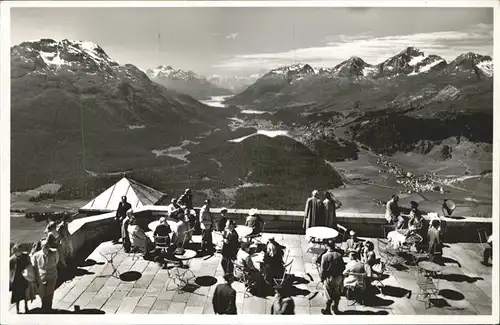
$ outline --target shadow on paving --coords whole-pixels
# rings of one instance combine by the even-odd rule
[[[435,277],[437,278],[448,281],[453,282],[461,282],[474,283],[479,280],[485,280],[481,277],[470,277],[466,275],[462,274],[442,274]]]
[[[44,309],[39,308],[35,308],[26,313],[28,314],[105,314],[105,312],[99,309],[80,309],[78,310],[76,309],[73,311],[62,309],[42,310]]]
[[[337,314],[342,315],[388,315],[389,313],[389,312],[384,310],[376,311],[372,311],[354,310],[345,310],[347,311],[342,311]]]
[[[142,274],[140,272],[136,271],[126,271],[128,272],[121,273],[119,277],[121,281],[128,282],[133,282],[139,280],[142,276]]]
[[[217,283],[217,279],[215,277],[211,276],[200,276],[195,279],[195,283],[199,286],[208,287],[215,285]]]
[[[455,307],[449,304],[447,300],[442,298],[431,298],[433,299],[429,299],[429,301],[433,307],[440,308],[445,308],[449,310],[464,310],[467,308]]]
[[[449,289],[443,289],[439,291],[439,295],[449,300],[459,301],[465,299],[465,296],[461,293],[457,291]]]
[[[405,289],[400,287],[396,287],[388,285],[386,285],[378,289],[384,295],[398,298],[402,298],[406,296],[407,298],[411,298],[411,290]]]

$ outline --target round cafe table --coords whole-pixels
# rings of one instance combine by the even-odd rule
[[[196,277],[195,275],[189,268],[189,261],[197,256],[196,251],[189,249],[184,249],[184,254],[174,254],[175,259],[179,261],[180,263],[179,267],[177,267],[171,270],[167,269],[170,278],[172,278],[174,282],[177,286],[176,291],[181,292],[184,287],[191,284],[191,280],[195,279]],[[184,264],[184,261],[188,262],[187,264]]]
[[[442,271],[443,269],[444,268],[440,265],[430,261],[422,261],[418,263],[418,267],[419,267],[425,271],[430,275],[433,276]]]
[[[152,231],[154,232],[159,224],[159,220],[155,220],[157,221],[150,222],[148,225],[148,228]],[[174,229],[174,227],[176,224],[177,223],[173,220],[171,220],[167,219],[167,222],[171,229]]]
[[[306,232],[306,237],[313,238],[320,241],[325,241],[329,239],[333,239],[337,237],[339,233],[336,229],[325,227],[320,226],[316,227],[312,227],[307,229]]]
[[[238,225],[235,229],[238,234],[239,238],[244,238],[251,234],[253,231],[254,230],[250,227],[241,225]]]
[[[197,255],[196,251],[189,249],[184,249],[184,253],[182,255],[174,254],[175,258],[182,261],[185,261],[193,259]]]

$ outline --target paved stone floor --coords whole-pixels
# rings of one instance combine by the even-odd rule
[[[114,245],[109,242],[104,242],[87,258],[88,266],[80,266],[76,277],[60,286],[56,291],[54,299],[54,308],[72,311],[76,305],[82,309],[97,310],[106,313],[124,314],[129,313],[148,314],[164,313],[171,314],[213,314],[211,298],[216,285],[222,282],[221,256],[217,254],[209,258],[197,257],[191,261],[190,270],[198,277],[205,276],[214,283],[196,287],[193,292],[175,291],[176,285],[167,272],[154,262],[147,261],[138,256],[124,253],[120,245]],[[490,315],[492,308],[492,268],[480,264],[483,249],[481,245],[469,243],[447,244],[444,250],[444,256],[459,262],[460,266],[447,262],[442,278],[439,282],[440,298],[432,307],[426,309],[425,303],[417,300],[418,287],[412,270],[397,270],[391,267],[386,273],[390,276],[382,281],[386,287],[381,291],[373,288],[374,299],[366,306],[348,306],[344,296],[340,303],[340,310],[347,314],[389,314],[404,315],[423,314],[428,315],[445,314]],[[289,249],[289,259],[293,259],[291,271],[295,276],[310,280],[309,273],[313,280],[308,283],[294,285],[297,293],[294,297],[296,314],[320,314],[325,302],[316,268],[311,263],[311,255],[306,253],[307,243],[303,235],[265,234],[263,240],[272,237]],[[236,281],[233,286],[237,292],[237,306],[239,314],[269,314],[273,296],[262,298],[244,295],[244,286]],[[118,251],[113,263],[118,266],[118,272],[136,271],[139,278],[132,281],[125,281],[109,276],[112,272],[112,267],[101,254]],[[37,307],[40,303],[38,297],[32,306]],[[199,236],[195,236],[194,241],[199,243]],[[409,297],[408,290],[412,292]]]

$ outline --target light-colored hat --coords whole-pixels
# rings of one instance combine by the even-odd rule
[[[224,212],[228,212],[228,209],[224,207],[223,208],[222,207],[220,211],[221,213]]]
[[[350,230],[349,234],[350,236],[354,236],[356,234],[354,230]]]
[[[161,217],[159,220],[159,224],[163,225],[167,223],[167,221],[165,217]]]
[[[258,210],[254,208],[252,208],[251,210],[250,208],[249,215],[249,216],[253,216],[257,214],[258,212]]]

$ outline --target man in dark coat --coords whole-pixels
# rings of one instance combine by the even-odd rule
[[[122,195],[121,200],[121,201],[118,206],[115,217],[116,229],[116,236],[113,242],[118,242],[118,238],[121,237],[121,229],[123,219],[126,217],[126,212],[132,208],[131,204],[127,201],[127,197]]]
[[[212,300],[213,309],[215,314],[224,315],[237,315],[236,300],[236,292],[231,286],[233,279],[232,274],[226,273],[224,276],[225,283],[217,285],[214,292]]]
[[[333,309],[336,315],[339,311],[338,307],[343,287],[343,273],[345,269],[345,264],[341,255],[335,248],[335,244],[331,239],[327,244],[328,250],[321,258],[320,278],[324,285],[325,298],[327,296],[326,308],[321,310],[322,314],[331,314],[332,303],[334,304]]]
[[[239,238],[238,234],[235,229],[235,224],[233,220],[227,220],[226,228],[223,233],[223,242],[221,251],[222,257],[221,263],[224,273],[232,274],[234,270],[234,264],[233,262],[236,258],[237,251],[239,250]]]
[[[314,190],[311,197],[307,200],[305,208],[305,213],[303,223],[303,228],[307,229],[311,227],[318,226],[325,226],[325,209],[323,204],[319,197],[319,194],[317,190]]]

